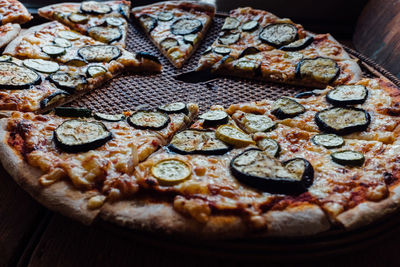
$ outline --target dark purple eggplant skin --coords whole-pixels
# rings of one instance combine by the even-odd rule
[[[306,92],[302,92],[295,95],[294,98],[300,98],[298,99],[305,98],[306,98],[317,95],[317,94],[312,91],[304,91]]]
[[[57,92],[56,92],[48,96],[40,101],[40,105],[41,109],[42,109],[46,108],[48,104],[53,98],[57,96],[64,95],[64,97],[68,97],[70,94],[68,92],[64,91],[59,91]]]
[[[304,186],[307,188],[312,185],[314,178],[314,171],[313,167],[309,161],[303,158],[293,158],[282,163],[284,164],[285,166],[292,161],[297,160],[301,160],[304,162],[305,166],[305,170],[304,172],[301,180]]]
[[[143,59],[147,59],[152,61],[158,64],[161,64],[160,60],[155,56],[149,53],[145,52],[137,52],[135,57],[139,60]]]
[[[138,125],[134,123],[131,121],[131,117],[138,112],[153,112],[151,111],[144,110],[140,110],[134,113],[129,117],[127,119],[128,124],[133,127],[138,129],[142,129],[144,130],[148,129],[153,130],[160,130],[166,127],[167,127],[171,120],[168,114],[167,114],[163,112],[157,111],[157,112],[161,113],[166,116],[168,117],[168,118],[164,124],[159,127],[151,127]]]
[[[368,89],[364,86],[364,87],[366,91],[366,95],[364,99],[352,100],[339,101],[335,99],[330,98],[330,91],[326,96],[326,98],[327,102],[335,106],[342,107],[349,105],[353,105],[362,104],[367,100],[369,93]],[[333,90],[335,90],[334,88]]]
[[[280,49],[286,51],[296,51],[301,50],[305,48],[311,44],[314,40],[314,38],[312,37],[304,37],[307,38],[304,43],[299,46],[295,47],[291,47],[287,45],[286,46],[282,46]]]
[[[316,57],[318,58],[308,59],[303,59],[297,64],[295,72],[295,77],[299,79],[303,78],[302,77],[300,70],[301,64],[306,60],[315,60],[324,57]],[[336,80],[337,78],[340,74],[340,68],[336,62],[336,66],[338,69],[335,76],[327,83],[329,84]]]

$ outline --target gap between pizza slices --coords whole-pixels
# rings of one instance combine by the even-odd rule
[[[204,38],[215,14],[215,7],[207,3],[186,1],[168,1],[132,8],[133,17],[144,30],[146,34],[154,44],[171,63],[177,68],[181,68],[196,50]]]

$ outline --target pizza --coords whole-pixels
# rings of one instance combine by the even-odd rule
[[[24,24],[32,19],[31,15],[23,4],[16,0],[0,0],[0,25],[3,24],[3,25],[9,23]]]
[[[209,4],[184,1],[167,1],[133,8],[132,12],[135,19],[140,25],[151,40],[168,60],[177,68],[181,68],[186,61],[190,58],[202,41],[213,19],[215,12],[215,7]]]
[[[315,34],[305,31],[303,27],[286,18],[282,19],[268,12],[249,8],[237,8],[230,12],[230,16],[226,18],[218,38],[203,54],[197,67],[197,71],[210,71],[217,74],[236,76],[247,78],[255,78],[263,80],[287,84],[302,85],[317,88],[323,88],[327,85],[353,84],[361,79],[361,70],[356,61],[351,58],[340,44],[330,34]]]
[[[0,25],[0,49],[7,45],[10,42],[15,38],[16,38],[19,33],[21,29],[21,27],[17,24],[8,23],[4,25]]]
[[[117,46],[107,45],[91,38],[78,33],[58,22],[54,21],[29,28],[22,33],[5,48],[0,70],[8,79],[4,78],[1,82],[2,86],[0,93],[0,111],[16,110],[23,111],[45,111],[55,106],[77,97],[100,86],[123,71],[138,72],[161,72],[161,65],[157,58],[147,53],[131,53]],[[12,84],[12,77],[25,78],[17,84]],[[30,76],[24,76],[27,72]]]
[[[74,30],[88,35],[94,39],[104,43],[117,45],[121,47],[125,47],[127,34],[130,5],[130,1],[121,0],[123,1],[107,1],[103,2],[89,1],[85,1],[81,3],[59,3],[43,7],[38,10],[39,15],[50,20],[55,20],[60,22]]]

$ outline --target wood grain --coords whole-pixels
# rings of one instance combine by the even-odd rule
[[[358,21],[353,40],[355,48],[359,51],[377,62],[387,69],[395,75],[400,78],[400,1],[396,0],[387,0],[383,1],[379,0],[371,0],[364,9]]]

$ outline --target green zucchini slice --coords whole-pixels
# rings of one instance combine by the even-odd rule
[[[124,24],[125,21],[121,18],[115,17],[107,17],[105,20],[106,24],[110,26],[118,27]]]
[[[89,77],[94,78],[105,75],[107,73],[107,69],[102,66],[96,65],[92,65],[88,67],[86,71],[86,75]]]
[[[98,113],[99,112],[95,113],[94,112],[93,117],[96,119],[111,122],[117,122],[121,121],[125,119],[125,116],[122,114],[114,114]]]
[[[313,59],[303,59],[297,64],[296,69],[296,77],[302,79],[308,79],[324,84],[328,84],[334,81],[339,75],[340,69],[337,63],[333,60],[328,58],[318,57]]]
[[[134,113],[129,117],[128,118],[128,123],[132,126],[139,129],[143,129],[160,130],[166,127],[170,121],[170,119],[168,115],[164,113],[155,111],[138,111]]]
[[[293,42],[281,47],[280,49],[286,51],[296,51],[301,50],[305,48],[311,44],[313,42],[314,38],[309,36],[310,37],[306,37]]]
[[[78,55],[86,61],[91,62],[109,62],[118,58],[121,56],[121,51],[118,47],[110,45],[90,45],[92,46],[87,46],[83,47],[78,50]]]
[[[326,100],[333,105],[337,106],[341,106],[361,104],[365,102],[368,96],[368,91],[366,87],[362,85],[342,85],[336,87],[332,90],[326,95]]]
[[[69,66],[82,67],[88,64],[88,62],[83,59],[79,58],[76,58],[68,60],[65,64]]]
[[[77,117],[75,118],[83,117],[88,118],[92,116],[92,112],[91,110],[86,108],[70,107],[57,107],[53,110],[55,111],[55,115],[63,117]]]
[[[189,35],[184,35],[183,38],[184,42],[187,43],[194,45],[197,41],[198,39],[198,35],[196,34],[187,34]]]
[[[256,54],[260,52],[260,50],[255,47],[248,47],[244,49],[239,56],[239,58],[241,58],[245,56],[250,55]]]
[[[169,114],[176,113],[181,113],[188,114],[188,110],[186,104],[182,102],[174,102],[176,103],[165,104],[158,107],[157,109],[162,112]]]
[[[112,134],[106,127],[103,123],[99,122],[92,122],[81,120],[75,119],[64,121],[60,126],[58,126],[54,132],[54,140],[57,147],[66,152],[74,153],[83,152],[95,149],[102,146],[107,142],[112,139]]]
[[[157,17],[158,20],[161,21],[169,21],[173,19],[174,17],[173,13],[171,12],[166,11],[164,12],[160,12]]]
[[[71,21],[78,24],[84,24],[88,22],[89,18],[88,16],[80,13],[73,13],[69,15],[68,18]]]
[[[150,33],[153,29],[157,27],[158,23],[156,19],[149,15],[145,14],[142,14],[138,19],[143,27],[147,33]]]
[[[23,65],[31,69],[42,73],[46,73],[48,74],[52,73],[57,72],[60,68],[58,63],[46,60],[40,59],[26,59],[23,61]]]
[[[0,57],[0,62],[8,62],[12,61],[12,57],[8,55],[3,55],[1,56]]]
[[[278,157],[281,148],[278,142],[273,139],[266,137],[264,137],[256,142],[258,147],[259,148],[267,153],[269,156],[274,157]]]
[[[350,133],[363,131],[367,129],[371,121],[371,118],[369,113],[362,109],[349,107],[335,107],[323,110],[316,113],[315,117],[315,121],[320,130],[327,133],[331,133],[339,135],[345,135]]]
[[[240,24],[240,21],[238,19],[231,17],[227,17],[221,29],[221,30],[225,31],[224,30],[230,31],[228,30],[233,30],[238,28]]]
[[[365,158],[363,154],[359,152],[355,151],[347,150],[343,150],[345,151],[340,151],[332,153],[331,156],[332,160],[337,163],[341,165],[348,166],[362,166],[365,160]]]
[[[342,147],[340,146],[344,145],[344,140],[342,137],[335,134],[318,134],[314,136],[311,139],[314,144],[326,147],[327,149]]]
[[[224,154],[230,150],[230,147],[215,137],[215,132],[213,131],[198,130],[192,129],[187,129],[176,134],[171,141],[168,149],[174,152],[181,154],[197,154],[216,155],[220,155]]]
[[[213,51],[218,54],[225,55],[229,55],[231,53],[231,49],[227,47],[222,46],[219,46],[215,47]]]
[[[136,57],[135,55],[136,59],[140,60],[145,59],[152,61],[158,64],[161,64],[160,60],[155,56],[149,53],[145,52],[137,52]]]
[[[80,39],[81,35],[72,31],[64,30],[57,33],[58,37],[66,39],[70,41],[74,41]]]
[[[248,133],[265,132],[270,131],[276,127],[276,123],[270,118],[266,115],[259,115],[250,113],[246,113],[243,117],[242,121],[244,130]]]
[[[271,24],[267,26],[260,32],[259,36],[260,40],[268,44],[277,48],[287,45],[295,41],[298,37],[298,32],[297,28],[293,24],[285,23],[274,23],[276,24]]]
[[[203,126],[208,127],[210,127],[228,123],[229,119],[228,115],[225,111],[219,110],[211,110],[213,111],[209,111],[200,115],[199,118],[204,120],[203,125]]]
[[[48,79],[55,84],[58,88],[66,90],[69,92],[73,92],[74,91],[79,87],[87,83],[86,78],[82,75],[71,73],[58,71],[58,72],[49,75]]]
[[[30,86],[39,84],[41,81],[41,76],[34,71],[26,67],[17,65],[11,62],[0,62],[0,89],[29,89]]]
[[[199,32],[203,27],[203,25],[201,21],[197,19],[183,18],[175,21],[171,26],[171,32],[176,35],[184,35],[193,34]]]
[[[174,38],[170,37],[168,37],[166,38],[160,42],[160,44],[161,48],[167,51],[168,50],[173,47],[178,46],[179,46],[179,42]]]
[[[68,40],[64,38],[58,37],[56,37],[53,41],[54,45],[65,48],[71,47],[72,45],[72,43]]]
[[[305,112],[306,111],[305,107],[294,100],[286,97],[282,97],[278,99],[272,104],[272,108],[271,113],[277,117],[279,119],[293,118],[294,117]]]
[[[65,48],[58,46],[53,45],[50,45],[42,47],[42,51],[51,57],[57,57],[65,54],[66,52]]]
[[[190,178],[192,170],[189,164],[185,161],[178,159],[165,159],[156,163],[151,169],[151,173],[158,181],[162,186],[170,186],[178,184]]]
[[[59,103],[64,99],[70,95],[68,92],[60,90],[60,91],[54,93],[48,96],[40,101],[40,108],[43,109]]]
[[[111,12],[112,10],[110,6],[106,4],[100,2],[94,1],[87,1],[81,3],[80,9],[83,13],[94,14],[106,14]]]
[[[251,20],[252,21],[245,22],[242,26],[242,30],[245,31],[253,31],[258,28],[259,25],[257,21]]]
[[[259,70],[260,64],[260,62],[255,60],[247,60],[246,58],[242,58],[238,60],[237,60],[234,64],[235,69],[239,69],[239,70],[243,71],[243,73],[247,72],[251,74],[251,75],[255,75],[257,74],[257,70]]]
[[[118,41],[122,38],[122,34],[121,30],[117,27],[97,26],[95,26],[88,29],[88,35],[93,38],[104,43],[108,43],[108,44],[113,42]]]
[[[238,32],[233,32],[235,33],[229,32],[223,32],[218,38],[218,42],[221,44],[226,45],[230,45],[235,43],[240,40],[241,34]]]

